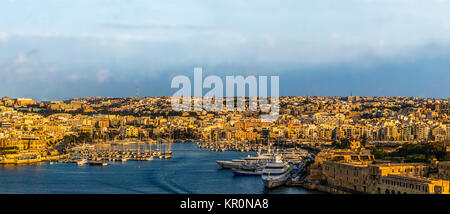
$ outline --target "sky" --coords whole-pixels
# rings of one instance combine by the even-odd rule
[[[172,78],[177,75],[193,76],[194,67],[202,67],[205,75],[217,75],[224,78],[228,75],[277,75],[280,79],[280,95],[299,96],[347,96],[351,94],[359,96],[410,96],[444,98],[450,98],[450,0],[323,0],[319,1],[301,0],[290,1],[248,0],[189,0],[183,1],[119,0],[0,0],[0,96],[33,98],[39,100],[62,100],[77,97],[134,97],[138,86],[140,96],[160,96],[171,95],[177,90],[170,87]]]

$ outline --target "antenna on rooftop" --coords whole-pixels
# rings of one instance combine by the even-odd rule
[[[139,97],[139,88],[140,87],[136,86],[136,97]]]

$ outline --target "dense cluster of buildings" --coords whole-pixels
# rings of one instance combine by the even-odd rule
[[[256,141],[267,137],[285,139],[292,141],[306,141],[324,143],[346,139],[374,141],[394,141],[401,142],[440,141],[450,140],[449,101],[445,100],[418,98],[394,97],[280,97],[281,113],[279,119],[274,123],[263,122],[259,119],[260,111],[253,112],[223,111],[214,112],[200,111],[193,111],[177,112],[172,109],[170,103],[170,97],[120,98],[80,98],[64,101],[37,102],[31,99],[20,98],[14,99],[4,97],[0,103],[2,107],[0,122],[3,136],[14,136],[17,131],[22,136],[36,136],[42,141],[48,140],[48,136],[54,136],[59,137],[73,132],[100,133],[115,132],[120,131],[125,137],[150,136],[155,133],[165,134],[169,132],[189,134],[189,138],[210,138],[214,136],[224,139],[233,139],[243,141]],[[56,132],[49,135],[42,131],[50,128]]]
[[[171,107],[169,97],[148,97],[146,98],[80,98],[67,101],[56,101],[36,103],[34,100],[21,98],[15,99],[3,98],[0,104],[25,113],[37,113],[46,112],[50,114],[59,113],[68,113],[72,115],[122,115],[135,116],[135,119],[125,118],[125,123],[135,120],[131,125],[139,127],[143,125],[156,124],[161,128],[160,122],[168,122],[171,127],[184,129],[190,128],[201,135],[208,135],[204,131],[219,130],[222,138],[237,138],[243,140],[254,140],[265,137],[263,133],[269,133],[272,138],[278,137],[291,140],[304,139],[319,141],[330,141],[344,139],[350,139],[374,141],[439,141],[450,140],[450,133],[449,104],[448,100],[442,100],[419,98],[391,97],[282,97],[280,102],[281,108],[281,115],[275,123],[264,123],[259,120],[260,111],[254,112],[218,111],[220,112],[194,111],[176,112]],[[109,116],[103,116],[109,120]]]

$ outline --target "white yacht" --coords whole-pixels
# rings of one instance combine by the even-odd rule
[[[265,187],[271,189],[279,186],[284,185],[289,178],[290,176],[291,168],[288,163],[285,163],[282,161],[280,156],[276,156],[275,162],[271,162],[267,164],[264,168],[262,175],[262,179]]]
[[[233,169],[233,172],[234,176],[261,176],[264,168],[261,166],[257,165],[253,165],[247,166],[245,163],[241,168],[237,169]]]
[[[269,161],[273,159],[274,155],[270,153],[260,154],[260,152],[259,151],[257,156],[250,156],[238,159],[234,159],[231,161],[216,161],[216,163],[220,166],[225,169],[237,169],[241,168],[244,164],[249,165],[264,165],[268,163]]]
[[[242,159],[247,161],[251,164],[266,164],[271,161],[274,157],[274,155],[272,154],[266,154],[268,153],[256,156],[249,156],[245,158],[242,158]]]
[[[220,165],[222,168],[227,169],[231,169],[240,168],[246,161],[247,160],[239,159],[234,159],[231,161],[216,161],[216,163]]]
[[[82,160],[78,160],[77,163],[78,166],[82,166],[87,164],[88,163],[87,159],[80,159]]]

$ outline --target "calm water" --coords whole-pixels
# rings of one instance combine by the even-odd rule
[[[254,194],[259,193],[306,194],[311,193],[304,189],[291,187],[283,187],[266,192],[263,187],[260,177],[246,176],[234,177],[231,170],[221,170],[215,162],[217,160],[229,160],[245,156],[252,153],[243,153],[230,151],[224,152],[212,152],[198,149],[195,143],[186,143],[182,144],[173,144],[173,159],[163,160],[156,159],[150,162],[140,161],[129,161],[125,163],[117,162],[105,167],[99,166],[78,166],[74,163],[59,163],[52,165],[45,163],[30,165],[0,165],[0,193],[235,193],[239,194],[244,193]]]

